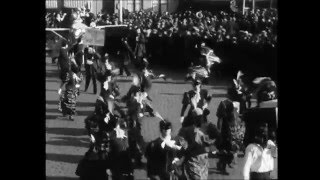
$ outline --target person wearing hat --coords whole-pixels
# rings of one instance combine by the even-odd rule
[[[210,102],[212,97],[210,96],[209,95],[207,90],[201,89],[201,83],[199,80],[195,80],[193,83],[193,90],[186,92],[184,94],[182,102],[182,107],[180,116],[181,116],[180,122],[181,122],[183,127],[189,126],[192,124],[191,113],[194,109],[199,108],[203,110],[203,111],[210,112],[208,109],[208,105]],[[190,104],[190,106],[189,111],[186,117],[184,115],[185,111]]]
[[[194,108],[191,112],[192,125],[188,127],[182,127],[177,135],[182,138],[184,142],[183,148],[180,151],[183,153],[180,155],[183,162],[183,166],[187,179],[207,179],[208,177],[209,160],[208,156],[207,147],[213,144],[214,140],[209,139],[209,136],[204,134],[202,130],[201,131],[201,127],[203,120],[203,110],[199,108]]]
[[[123,75],[123,72],[124,70],[127,76],[131,76],[131,74],[127,66],[129,65],[130,61],[130,54],[133,54],[132,50],[127,41],[127,38],[122,38],[121,40],[121,44],[119,52],[118,50],[118,54],[120,65],[120,75]]]
[[[136,44],[135,50],[134,52],[137,65],[138,69],[142,70],[141,69],[140,67],[143,59],[145,56],[146,58],[146,44],[147,40],[144,33],[143,33],[142,29],[138,28],[140,29],[137,29]]]
[[[147,159],[147,176],[151,179],[169,180],[170,178],[170,173],[172,170],[172,163],[171,163],[174,159],[174,151],[176,150],[180,150],[181,146],[176,145],[176,142],[172,139],[171,134],[171,132],[172,126],[170,122],[166,120],[162,120],[159,122],[160,132],[160,137],[157,138],[149,143],[148,144],[146,148],[145,155]]]
[[[93,47],[89,47],[84,50],[85,63],[86,79],[85,86],[85,90],[86,92],[88,88],[91,80],[92,78],[93,86],[93,91],[95,95],[97,92],[96,75],[95,69],[94,66],[97,66],[97,60],[101,58],[101,56],[95,51]]]

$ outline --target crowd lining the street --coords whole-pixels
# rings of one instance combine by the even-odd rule
[[[189,62],[197,63],[204,46],[214,47],[216,43],[225,42],[236,44],[246,42],[256,46],[276,48],[276,33],[277,13],[273,11],[263,10],[250,13],[242,17],[238,14],[232,15],[222,12],[215,15],[209,12],[194,12],[188,11],[172,14],[166,13],[160,14],[139,12],[126,14],[123,22],[129,26],[129,35],[121,40],[121,48],[116,52],[122,60],[117,68],[110,63],[108,53],[98,53],[92,46],[84,47],[81,43],[81,35],[76,44],[69,44],[65,41],[61,41],[61,47],[53,60],[58,59],[61,83],[58,92],[60,96],[59,109],[64,116],[72,120],[76,113],[76,98],[81,95],[80,84],[84,79],[82,74],[81,67],[85,66],[85,91],[87,91],[91,80],[93,81],[93,93],[97,94],[97,86],[96,81],[100,82],[101,90],[96,102],[94,112],[85,119],[86,128],[91,141],[89,149],[77,167],[76,174],[83,179],[105,179],[110,176],[114,179],[133,179],[133,169],[142,165],[142,156],[147,157],[147,174],[149,179],[168,179],[172,177],[178,179],[208,179],[209,158],[218,158],[217,169],[227,175],[226,166],[231,167],[240,152],[245,154],[243,169],[243,179],[269,179],[273,168],[274,159],[277,155],[276,140],[277,118],[265,118],[251,115],[264,108],[273,111],[277,108],[273,105],[277,98],[277,88],[275,82],[269,78],[259,78],[255,86],[248,82],[247,76],[240,71],[234,80],[233,86],[228,88],[227,98],[220,103],[217,110],[218,124],[212,124],[207,118],[211,111],[208,105],[211,101],[212,97],[207,90],[202,89],[202,79],[192,78],[193,89],[184,93],[180,115],[181,128],[176,138],[171,136],[172,125],[169,120],[162,117],[153,107],[154,102],[148,94],[152,87],[152,77],[156,77],[148,68],[150,62],[156,61],[160,50],[169,51],[164,44],[156,43],[158,38],[167,39],[167,43],[179,37],[184,40],[184,45],[179,46],[189,50],[183,59]],[[146,115],[159,119],[160,137],[146,145],[141,134],[141,123]],[[84,10],[80,10],[78,14],[88,26],[92,26],[92,21],[99,25],[106,23],[117,24],[117,16],[98,15],[96,19]],[[127,94],[121,96],[115,77],[124,73],[133,78],[132,84]],[[138,72],[132,75],[126,67],[131,61]],[[254,93],[257,97],[257,107],[251,107],[251,100]],[[213,146],[217,147],[216,152],[209,149]],[[125,104],[126,110],[121,108],[121,103]],[[189,105],[188,115],[184,113]],[[53,27],[62,27],[53,23]],[[59,18],[66,16],[60,13]],[[163,53],[169,57],[170,53]],[[79,19],[78,15],[73,19]]]

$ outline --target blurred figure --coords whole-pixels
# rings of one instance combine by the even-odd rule
[[[269,139],[269,135],[268,124],[262,123],[258,126],[257,126],[255,138],[254,142],[253,142],[247,146],[245,153],[243,171],[242,171],[244,179],[247,180],[253,180],[251,179],[260,180],[266,180],[271,179],[269,174],[273,171],[274,167],[274,160],[277,156],[277,148],[275,144],[272,140]]]
[[[85,86],[85,92],[86,92],[89,86],[91,80],[92,78],[93,86],[93,93],[96,94],[97,92],[96,75],[95,69],[94,66],[97,66],[97,59],[98,61],[101,57],[94,49],[93,47],[89,47],[85,49],[84,54],[85,52],[84,56],[86,61],[85,62],[86,79]]]

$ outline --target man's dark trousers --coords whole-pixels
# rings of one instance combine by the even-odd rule
[[[95,95],[97,92],[97,88],[96,77],[93,66],[91,65],[86,64],[85,67],[86,75],[85,90],[86,92],[88,88],[90,83],[91,78],[92,78],[93,84],[93,91]]]

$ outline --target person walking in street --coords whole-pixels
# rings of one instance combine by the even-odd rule
[[[63,85],[67,82],[67,79],[68,73],[70,69],[70,65],[71,61],[68,55],[68,43],[65,41],[63,41],[61,45],[60,51],[58,59],[58,65],[60,68],[60,74],[59,76],[61,81],[60,86],[58,90],[58,94],[60,95],[62,90]]]
[[[67,73],[64,85],[65,85],[65,90],[63,96],[61,96],[61,103],[60,101],[63,116],[69,116],[69,120],[73,120],[73,116],[75,115],[76,111],[76,105],[77,89],[76,85],[81,81],[81,78],[77,76],[78,70],[77,68],[71,68]],[[75,67],[76,67],[75,63],[74,66]]]
[[[96,78],[96,74],[94,66],[97,66],[97,60],[101,58],[101,56],[95,51],[93,47],[87,47],[89,48],[85,49],[85,58],[86,62],[85,63],[86,79],[85,86],[85,92],[87,91],[91,80],[92,78],[93,86],[93,93],[96,94],[97,94],[97,87]]]
[[[180,116],[181,116],[180,122],[181,122],[183,127],[190,126],[188,125],[192,124],[191,113],[195,108],[199,108],[203,110],[205,112],[203,113],[207,115],[211,112],[208,110],[208,106],[210,102],[212,97],[208,95],[208,91],[204,89],[201,89],[201,82],[197,80],[193,82],[193,90],[191,90],[187,92],[184,93],[184,96],[182,102],[183,106],[182,107]],[[185,118],[184,114],[186,110],[189,105],[191,106],[189,109],[189,111],[186,117]]]
[[[160,130],[160,137],[152,141],[148,144],[146,148],[145,155],[147,159],[147,176],[152,180],[156,179],[165,180],[169,180],[170,178],[170,173],[172,170],[172,162],[174,159],[174,151],[176,150],[180,150],[181,146],[176,145],[174,140],[172,140],[171,133],[172,126],[170,122],[166,120],[162,120],[159,122]]]
[[[192,110],[191,115],[192,124],[190,126],[181,128],[178,134],[178,136],[182,138],[185,143],[182,144],[183,148],[182,153],[183,151],[182,157],[180,158],[183,162],[184,173],[187,179],[188,180],[203,179],[208,179],[209,161],[208,152],[207,147],[213,144],[215,141],[210,139],[208,135],[204,134],[201,128],[203,120],[203,112],[201,108],[196,108]]]
[[[219,160],[217,164],[218,170],[225,174],[228,174],[226,170],[227,163],[231,167],[232,160],[235,162],[238,151],[243,150],[243,143],[245,132],[245,126],[243,122],[239,116],[239,102],[237,102],[238,96],[236,89],[232,88],[228,88],[228,99],[221,101],[218,107],[216,114],[218,118],[217,126],[221,134],[221,140],[218,144],[217,147],[220,153]]]
[[[131,74],[128,68],[128,66],[130,62],[130,57],[129,53],[132,53],[132,51],[128,43],[126,38],[122,38],[121,42],[121,46],[119,52],[118,50],[118,54],[120,65],[120,75],[123,75],[123,72],[125,72],[127,76],[131,76]]]
[[[141,29],[137,29],[136,44],[135,51],[136,67],[140,70],[142,70],[141,64],[143,63],[143,58],[146,57],[146,44],[147,40],[142,30]]]

